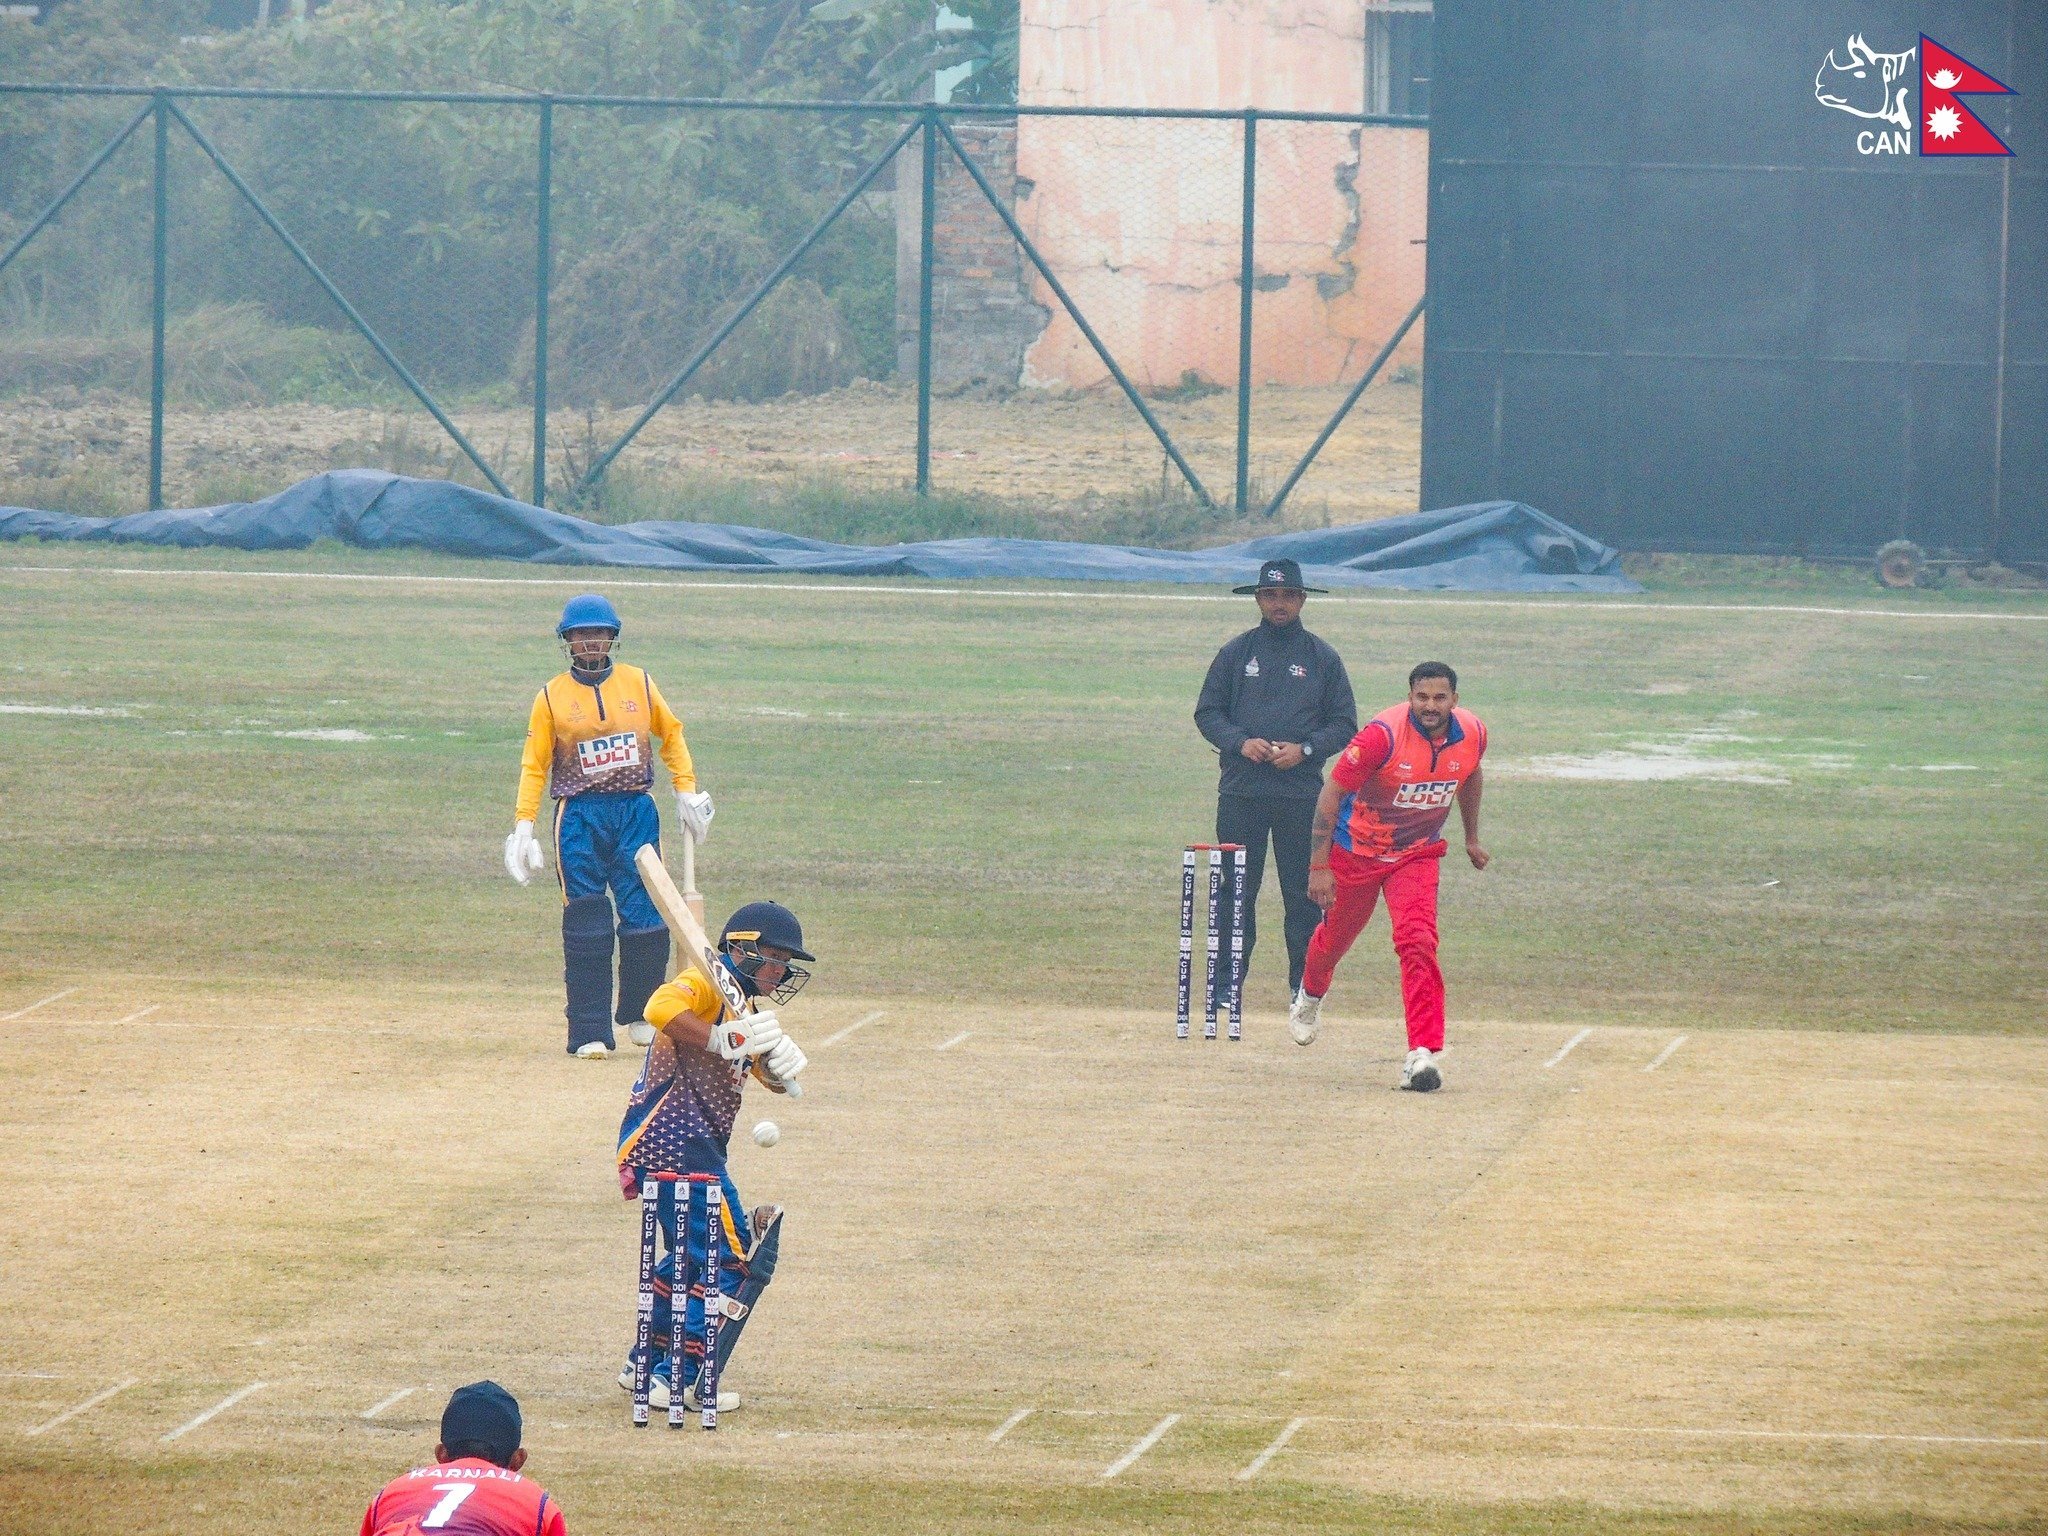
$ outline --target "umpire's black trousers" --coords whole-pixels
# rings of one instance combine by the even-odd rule
[[[1244,938],[1245,975],[1248,979],[1256,932],[1256,904],[1263,877],[1269,835],[1285,909],[1285,938],[1289,961],[1289,997],[1299,990],[1309,941],[1323,914],[1306,891],[1315,798],[1295,796],[1250,796],[1220,794],[1216,822],[1216,841],[1243,844],[1246,849],[1246,904]],[[1228,1001],[1227,948],[1218,972],[1218,1000]]]

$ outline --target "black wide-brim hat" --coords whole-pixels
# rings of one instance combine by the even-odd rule
[[[1271,588],[1296,589],[1312,593],[1327,593],[1327,589],[1304,586],[1299,563],[1292,559],[1278,559],[1262,563],[1257,581],[1252,584],[1232,588],[1235,595],[1251,595],[1262,589]]]

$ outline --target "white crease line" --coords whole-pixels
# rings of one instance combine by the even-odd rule
[[[1249,1481],[1259,1473],[1265,1466],[1307,1422],[1306,1418],[1296,1417],[1290,1421],[1275,1439],[1247,1466],[1235,1475],[1236,1480]]]
[[[884,1016],[884,1010],[878,1010],[862,1017],[819,1043],[819,1049],[832,1046],[860,1029]]]
[[[1429,1427],[1532,1432],[1555,1432],[1714,1438],[1736,1438],[1805,1441],[1951,1444],[2048,1448],[2048,1438],[1919,1434],[1875,1432],[1800,1431],[1733,1428],[1706,1428],[1527,1422],[1436,1421]]]
[[[1034,1408],[1028,1406],[1015,1411],[995,1430],[989,1434],[988,1441],[992,1444],[999,1443],[1009,1432],[1020,1424],[1033,1413]]]
[[[104,1027],[110,1028],[128,1024],[139,1020],[159,1010],[162,1005],[150,1005],[119,1019]]]
[[[417,1029],[402,1026],[346,1025],[308,1024],[291,1025],[293,1033],[343,1033],[368,1036],[417,1036]],[[184,1029],[233,1033],[244,1033],[265,1027],[261,1022],[223,1023],[173,1019],[156,1021],[152,1030]],[[39,1030],[62,1028],[103,1029],[112,1027],[103,1021],[88,1019],[48,1019],[39,1022]]]
[[[26,1006],[0,1016],[0,1023],[13,1021],[52,1003],[77,992],[79,988],[71,987],[37,1001]]]
[[[1601,611],[1786,614],[1927,620],[2008,621],[2048,623],[2048,613],[2012,613],[1973,609],[1938,611],[1847,608],[1814,605],[1608,601],[1600,593],[1562,592],[1547,600],[1497,598],[1481,595],[1451,598],[1412,595],[1399,588],[1367,588],[1326,599],[1319,606],[1394,604],[1419,607],[1508,608],[1578,614],[1595,605]],[[814,592],[915,597],[946,596],[1035,600],[1085,600],[1230,603],[1242,601],[1221,592],[1131,592],[1122,583],[1105,583],[1106,590],[969,588],[932,586],[915,577],[893,586],[822,582],[705,580],[621,580],[607,576],[606,586],[623,588]],[[0,575],[64,574],[231,579],[267,579],[568,588],[587,589],[589,580],[400,573],[47,566],[0,566]]]
[[[362,1420],[371,1420],[381,1413],[414,1393],[417,1389],[413,1387],[407,1387],[399,1390],[363,1411],[359,1416]]]
[[[63,1373],[32,1371],[12,1371],[10,1372],[0,1372],[0,1379],[21,1380],[63,1380]]]
[[[1629,1426],[1552,1422],[1456,1420],[1391,1421],[1382,1415],[1313,1413],[1302,1415],[1305,1424],[1364,1426],[1380,1431],[1408,1426],[1437,1429],[1661,1435],[1707,1438],[1719,1437],[1829,1441],[1999,1445],[2048,1448],[2048,1437],[1920,1434],[1901,1432],[1874,1432],[1703,1427]],[[1147,1411],[1137,1408],[1076,1408],[1041,1405],[1033,1411],[1047,1416],[1093,1418],[1141,1417]],[[1249,1423],[1271,1422],[1271,1414],[1220,1409],[1203,1411],[1202,1419]],[[884,1405],[855,1404],[865,1412]],[[940,1404],[916,1405],[937,1411]],[[1321,1455],[1326,1453],[1303,1451],[1302,1455]]]
[[[1101,1476],[1105,1480],[1115,1478],[1134,1464],[1155,1445],[1181,1419],[1179,1412],[1168,1415],[1121,1457],[1104,1470]]]
[[[1689,1037],[1682,1033],[1675,1038],[1652,1060],[1642,1070],[1646,1072],[1654,1071],[1670,1057]]]
[[[1544,1068],[1556,1067],[1580,1044],[1589,1037],[1593,1031],[1589,1027],[1581,1029],[1569,1039],[1565,1043],[1554,1055],[1543,1063]]]
[[[237,1390],[226,1397],[222,1401],[160,1437],[161,1443],[168,1443],[205,1424],[219,1414],[266,1387],[268,1383],[258,1381]]]
[[[954,1037],[934,1047],[934,1051],[945,1051],[964,1042],[970,1038],[971,1032],[963,1031]]]
[[[26,1429],[24,1433],[29,1436],[38,1436],[61,1425],[138,1383],[139,1378],[128,1378],[95,1394],[84,1401],[43,1423]]]

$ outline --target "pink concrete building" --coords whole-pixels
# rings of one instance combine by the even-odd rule
[[[1127,373],[1143,388],[1170,388],[1191,374],[1212,385],[1237,382],[1242,132],[1234,122],[1024,117],[1017,127],[1015,169],[1019,220]],[[1021,104],[1284,109],[1353,113],[1389,111],[1388,78],[1412,66],[1387,54],[1394,19],[1428,13],[1420,0],[1021,0],[1019,96]],[[1419,127],[1264,122],[1258,139],[1253,382],[1325,386],[1356,377],[1423,291],[1428,133]],[[1107,377],[1085,340],[1034,274],[1032,296],[1050,317],[1024,352],[1021,383],[1088,387]],[[1394,362],[1420,361],[1419,326]],[[1408,97],[1396,90],[1392,109],[1406,111]]]

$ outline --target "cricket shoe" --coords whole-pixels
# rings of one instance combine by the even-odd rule
[[[665,1362],[657,1366],[649,1379],[649,1405],[651,1409],[665,1410],[669,1407],[671,1398],[669,1377]],[[741,1401],[740,1394],[734,1389],[721,1386],[718,1393],[718,1411],[723,1412],[738,1410]],[[701,1407],[695,1385],[684,1389],[684,1406],[688,1411],[697,1412]],[[629,1393],[633,1390],[633,1370],[630,1362],[621,1372],[618,1379],[619,1387]]]
[[[577,1047],[573,1053],[577,1059],[601,1059],[609,1057],[615,1051],[613,1046],[601,1040],[591,1040]]]
[[[1295,996],[1289,1010],[1288,1026],[1291,1037],[1299,1046],[1308,1046],[1318,1038],[1320,1027],[1320,1009],[1323,999],[1301,990]]]
[[[1409,1052],[1404,1067],[1400,1085],[1402,1089],[1420,1092],[1430,1092],[1440,1088],[1442,1081],[1440,1070],[1435,1055],[1426,1048],[1417,1047]]]

